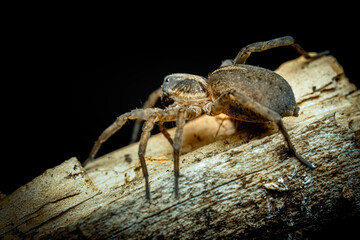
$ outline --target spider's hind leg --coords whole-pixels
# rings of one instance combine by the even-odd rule
[[[309,55],[309,53],[302,48],[295,40],[292,36],[286,36],[262,42],[258,42],[251,44],[247,45],[246,47],[242,48],[234,60],[234,64],[245,64],[248,58],[252,52],[260,52],[268,50],[274,48],[282,46],[292,46],[297,52],[303,56],[308,59],[313,59],[325,55],[329,53],[329,51],[325,51],[321,52],[314,56]]]
[[[299,154],[297,152],[290,139],[290,137],[284,125],[280,114],[272,110],[252,99],[241,93],[234,90],[230,90],[222,95],[217,99],[213,103],[209,112],[210,115],[216,115],[223,112],[225,108],[228,109],[231,103],[235,102],[245,108],[249,109],[263,118],[264,120],[269,121],[276,123],[279,129],[283,135],[287,143],[290,150],[295,157],[310,168],[313,169],[315,168],[315,165]]]

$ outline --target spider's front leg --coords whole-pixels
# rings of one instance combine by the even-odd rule
[[[103,143],[123,126],[129,119],[132,120],[142,120],[142,121],[150,119],[154,114],[158,114],[167,116],[168,119],[164,119],[167,121],[173,121],[175,120],[176,112],[174,111],[168,111],[167,114],[163,114],[164,110],[163,109],[153,108],[149,108],[145,109],[136,109],[121,115],[108,127],[102,132],[98,139],[95,143],[91,151],[87,160],[83,162],[82,166],[85,166],[91,161],[94,159],[98,151]]]
[[[175,187],[175,194],[178,194],[179,162],[179,157],[182,144],[182,138],[185,121],[193,119],[201,115],[201,110],[196,108],[169,108],[165,109],[151,108],[145,109],[137,109],[119,116],[114,123],[104,130],[95,143],[87,160],[83,164],[83,166],[93,160],[101,146],[106,140],[123,126],[127,120],[145,120],[139,145],[138,153],[145,182],[146,198],[149,199],[150,195],[149,176],[146,164],[145,157],[147,143],[149,139],[152,128],[153,129],[155,122],[159,122],[160,130],[172,145],[174,150],[174,165]],[[171,122],[177,120],[177,128],[175,133],[174,142],[171,138],[165,127],[163,125],[164,122]]]
[[[177,195],[179,191],[179,180],[178,182],[179,176],[179,163],[180,151],[182,147],[183,131],[183,130],[185,123],[185,111],[184,109],[180,109],[177,115],[176,128],[173,145],[174,155],[174,173],[175,185],[174,189],[175,195]]]
[[[155,122],[159,121],[163,122],[172,121],[176,120],[177,111],[172,109],[147,108],[148,109],[137,109],[127,113],[123,114],[116,119],[109,127],[104,130],[95,143],[93,147],[87,160],[83,164],[84,167],[86,164],[93,160],[101,146],[105,141],[122,127],[129,119],[134,120],[146,120],[142,129],[142,133],[141,138],[139,143],[139,147],[138,154],[145,182],[146,198],[149,199],[150,195],[149,176],[145,160],[145,156],[147,143],[150,136],[151,130],[153,129]],[[163,131],[167,133],[165,129]]]
[[[131,112],[129,112],[124,114],[123,114],[117,118],[115,122],[114,122],[102,132],[98,139],[95,143],[89,155],[89,156],[82,164],[84,167],[95,158],[96,155],[101,146],[105,141],[122,127],[127,121],[130,117],[131,116]]]
[[[142,134],[140,139],[139,146],[138,154],[142,169],[143,175],[145,180],[145,184],[146,198],[150,200],[150,195],[149,176],[145,159],[145,154],[148,141],[151,131],[153,128],[155,123],[158,119],[156,115],[152,115],[144,124],[142,130]]]
[[[194,107],[179,108],[178,113],[177,111],[176,125],[176,129],[172,146],[173,146],[174,166],[174,182],[175,180],[174,189],[175,195],[178,195],[179,191],[179,184],[180,166],[179,168],[180,152],[182,147],[183,139],[183,132],[186,121],[187,120],[191,120],[201,116],[202,112],[201,108],[200,107],[196,107],[192,106]],[[167,137],[170,143],[171,143],[171,139]],[[162,133],[166,136],[166,134]]]

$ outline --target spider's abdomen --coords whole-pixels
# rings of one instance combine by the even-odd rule
[[[259,103],[269,108],[283,116],[297,116],[298,110],[293,92],[290,86],[284,78],[272,71],[259,67],[239,64],[237,65],[220,68],[211,73],[208,78],[208,82],[212,99],[216,99],[228,91],[233,89],[253,99]],[[252,118],[251,113],[244,113],[244,111],[248,109],[242,109],[241,106],[235,105],[230,107],[226,113],[226,114],[235,118],[246,121],[257,121],[256,117]]]

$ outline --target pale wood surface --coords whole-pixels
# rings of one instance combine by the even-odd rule
[[[360,129],[360,92],[346,77],[342,68],[331,55],[312,61],[306,60],[302,57],[285,63],[277,70],[292,86],[297,102],[301,109],[299,117],[283,118],[297,151],[318,166],[312,171],[289,155],[282,135],[270,125],[267,131],[257,125],[243,124],[241,131],[236,133],[230,121],[225,120],[216,138],[214,138],[223,119],[205,116],[188,123],[185,130],[183,154],[181,160],[180,195],[176,198],[173,193],[173,175],[172,148],[162,135],[153,135],[148,143],[147,160],[150,175],[151,201],[145,199],[144,184],[137,156],[137,143],[115,151],[99,158],[83,169],[75,157],[52,169],[0,200],[0,239],[27,238],[39,239],[81,237],[97,239],[115,238],[134,239],[145,239],[150,238],[209,239],[225,237],[234,238],[304,238],[313,231],[321,228],[323,224],[345,216],[360,215]]]

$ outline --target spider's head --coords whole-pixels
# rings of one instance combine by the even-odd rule
[[[180,73],[175,73],[177,74],[172,74],[165,77],[162,87],[162,92],[161,99],[164,105],[168,105],[168,103],[172,101],[177,102],[188,103],[201,102],[209,99],[209,95],[207,89],[207,80],[200,76],[188,74]]]

